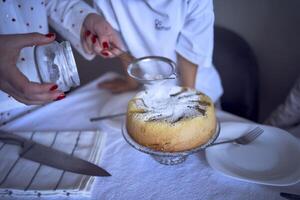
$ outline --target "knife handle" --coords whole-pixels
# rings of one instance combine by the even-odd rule
[[[281,191],[280,196],[286,198],[287,199],[296,200],[300,200],[300,195],[296,194],[286,193],[282,192]]]
[[[0,140],[5,143],[17,145],[23,146],[25,141],[26,141],[26,139],[22,137],[0,130]]]

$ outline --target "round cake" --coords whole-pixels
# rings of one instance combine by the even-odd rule
[[[207,143],[214,135],[216,130],[216,117],[213,103],[209,97],[202,93],[192,89],[175,86],[171,88],[165,89],[159,88],[140,92],[133,98],[129,101],[126,122],[127,133],[139,144],[155,150],[166,152],[176,152],[189,150],[200,146]]]

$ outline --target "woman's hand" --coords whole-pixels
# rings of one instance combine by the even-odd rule
[[[140,84],[135,80],[128,75],[125,76],[127,77],[119,78],[118,78],[98,84],[98,87],[103,89],[107,89],[114,93],[119,93],[129,91],[136,90],[139,88]],[[136,58],[132,56],[133,55],[126,53],[124,53],[119,56],[124,72],[127,72],[127,68],[131,62]]]
[[[195,88],[196,77],[197,71],[197,67],[199,67],[195,64],[186,59],[179,54],[177,52],[177,61],[178,69],[180,76],[180,80],[181,84],[180,85],[184,87]]]
[[[94,13],[90,13],[85,19],[82,27],[81,34],[81,39],[83,47],[87,53],[93,54],[94,53],[99,55],[105,58],[112,58],[118,56],[123,52],[119,49],[123,49],[123,44],[118,34],[104,18],[104,17]]]
[[[124,70],[126,71],[128,64],[132,61],[133,57],[128,57],[128,55],[124,53],[122,49],[124,45],[118,34],[105,19],[101,16],[97,14],[92,13],[87,16],[84,21],[81,33],[81,40],[84,48],[86,52],[91,54],[94,53],[99,55],[105,58],[112,58],[118,56],[122,63]],[[136,90],[139,86],[139,84],[129,76],[123,78],[119,78],[109,81],[98,84],[98,88],[107,89],[114,93],[118,93],[127,91]]]
[[[101,83],[98,84],[98,87],[102,89],[107,89],[111,91],[113,93],[119,93],[129,91],[137,90],[139,87],[139,85],[135,80],[128,76],[127,76],[123,78],[117,78],[110,81],[108,81]]]
[[[41,84],[32,82],[20,72],[16,65],[19,54],[22,48],[37,45],[41,45],[50,43],[55,40],[55,34],[51,33],[45,35],[37,33],[30,33],[28,34],[20,34],[4,35],[0,35],[0,89],[13,97],[17,100],[28,105],[33,104],[42,104],[56,100],[61,99],[65,97],[64,93],[55,89],[57,89],[57,85],[49,83],[50,84]]]

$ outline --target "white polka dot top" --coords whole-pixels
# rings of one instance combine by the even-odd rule
[[[86,54],[81,46],[80,37],[80,32],[82,24],[86,16],[90,13],[95,13],[94,9],[93,9],[83,1],[75,0],[70,1],[68,0],[0,0],[0,34],[9,34],[24,33],[37,32],[45,34],[49,33],[48,24],[67,40],[69,40],[75,49],[79,51],[86,59],[92,59],[93,55]],[[23,74],[33,81],[40,82],[36,72],[35,64],[33,58],[33,47],[28,47],[21,50],[17,63],[17,66]],[[0,91],[0,114],[8,111],[12,109],[26,106],[23,104],[18,102],[4,92]]]

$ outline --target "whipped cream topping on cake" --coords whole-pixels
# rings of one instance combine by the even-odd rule
[[[176,86],[171,88],[160,85],[159,87],[150,87],[152,88],[141,92],[136,96],[135,100],[139,114],[139,117],[146,121],[163,120],[173,123],[178,121],[182,119],[197,116],[206,116],[206,107],[211,103],[201,100],[202,94],[194,90],[180,87]]]

